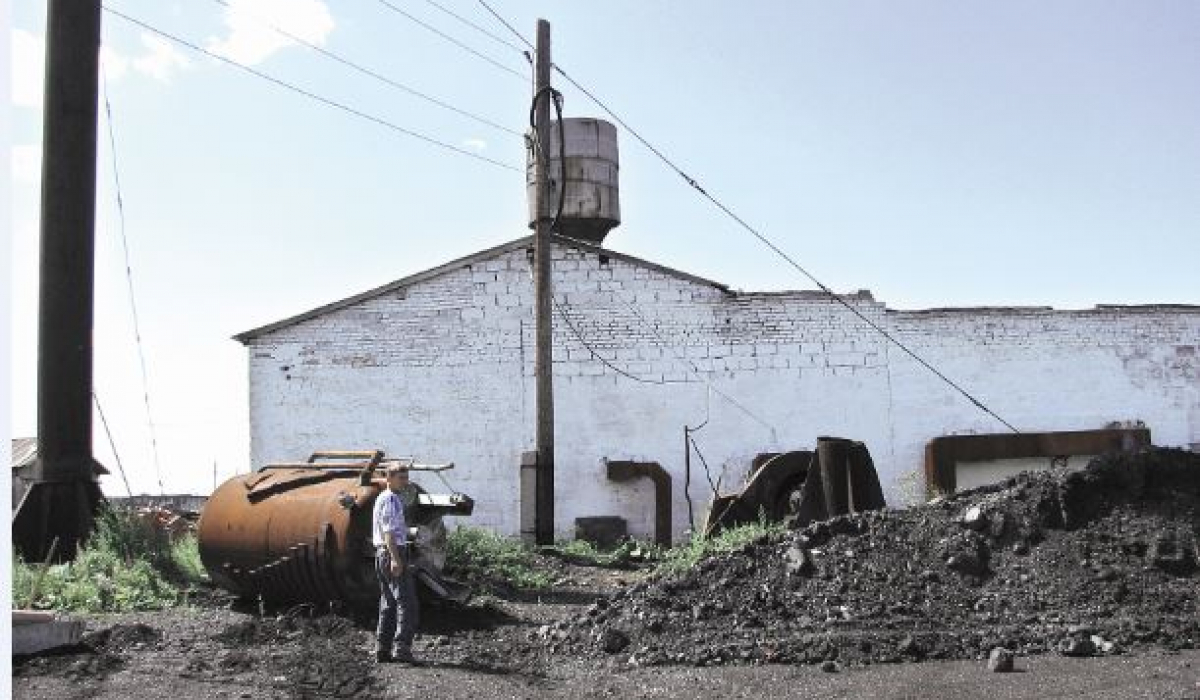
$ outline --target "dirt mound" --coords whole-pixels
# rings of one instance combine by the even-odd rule
[[[1080,471],[1029,473],[908,510],[871,512],[819,522],[773,541],[759,541],[735,553],[707,560],[691,570],[641,583],[600,601],[583,613],[537,633],[544,648],[559,655],[589,655],[624,664],[819,663],[832,670],[840,665],[956,658],[985,658],[995,646],[1022,654],[1058,653],[1079,656],[1114,654],[1141,644],[1183,649],[1200,646],[1200,579],[1197,546],[1200,535],[1200,455],[1177,450],[1153,449],[1134,454],[1101,457]]]
[[[292,613],[268,618],[252,618],[226,627],[212,637],[225,648],[210,659],[192,658],[186,671],[186,678],[226,679],[257,671],[270,673],[272,688],[287,690],[292,697],[375,697],[380,693],[368,653],[371,642],[370,634],[356,626],[352,620],[335,615],[317,614],[301,606]],[[263,647],[277,650],[268,659],[254,651]]]

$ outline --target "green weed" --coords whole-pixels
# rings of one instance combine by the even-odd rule
[[[630,539],[623,540],[613,548],[603,549],[588,541],[579,539],[559,542],[549,548],[549,553],[576,564],[603,567],[613,567],[622,566],[636,561],[640,562],[655,561],[662,557],[663,549],[655,545]]]
[[[31,608],[83,612],[119,612],[162,609],[180,603],[189,590],[204,579],[195,536],[187,535],[172,542],[167,535],[143,523],[130,511],[106,509],[98,515],[94,532],[72,562],[50,566],[44,570],[41,564],[24,562],[13,557],[13,598],[15,604]]]
[[[538,589],[548,587],[554,578],[548,573],[539,569],[535,555],[514,538],[506,537],[481,528],[460,526],[448,535],[446,573],[474,583],[492,587],[503,587],[521,589]]]
[[[736,551],[755,541],[777,537],[786,531],[786,526],[778,522],[770,522],[760,517],[759,521],[725,529],[710,537],[700,533],[695,534],[688,542],[664,551],[658,567],[659,571],[674,572],[685,570],[694,566],[702,560],[717,555]]]

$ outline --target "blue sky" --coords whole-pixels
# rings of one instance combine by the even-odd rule
[[[1076,309],[1100,303],[1200,303],[1200,3],[1188,1],[936,2],[532,2],[497,0],[490,3],[529,38],[539,16],[553,23],[555,60],[713,193],[839,292],[866,288],[894,308],[1034,304]],[[103,54],[163,482],[167,491],[208,491],[215,462],[221,478],[248,467],[246,356],[231,335],[525,234],[524,176],[436,147],[299,96],[106,13]],[[422,92],[520,132],[528,116],[529,82],[482,61],[375,0],[110,0],[116,10],[297,86],[467,151],[522,168],[522,139],[435,107],[280,38],[263,19]],[[620,133],[623,224],[606,241],[612,247],[751,291],[812,286],[692,192],[627,133]],[[14,436],[33,433],[40,74],[45,3],[15,0],[11,8],[12,102],[12,425]],[[101,118],[97,237],[96,385],[134,491],[158,491],[126,285],[106,119]],[[529,70],[522,55],[442,12],[427,0],[388,2],[523,74]],[[474,0],[438,0],[446,7],[510,41],[516,41]],[[604,116],[585,97],[559,80],[569,116]],[[96,423],[96,454],[113,467],[103,428]]]

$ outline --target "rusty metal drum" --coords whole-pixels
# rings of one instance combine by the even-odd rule
[[[371,516],[375,498],[386,487],[381,465],[386,463],[381,452],[316,452],[307,462],[268,465],[253,473],[232,478],[219,486],[206,503],[198,527],[200,557],[214,584],[244,597],[259,597],[274,603],[303,602],[342,602],[356,608],[370,608],[377,603],[379,590],[374,571],[374,547],[371,541]],[[445,529],[440,519],[443,514],[470,514],[474,503],[463,494],[433,495],[413,484],[404,496],[411,533],[416,544],[414,559],[418,581],[442,596],[452,587],[440,578],[444,557]],[[348,462],[347,457],[363,459]]]

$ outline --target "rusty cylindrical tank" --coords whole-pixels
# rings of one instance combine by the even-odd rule
[[[379,590],[374,571],[374,547],[371,540],[371,517],[375,498],[386,486],[381,467],[385,460],[382,452],[316,452],[307,463],[270,464],[253,473],[232,478],[217,488],[205,505],[198,527],[199,556],[214,583],[243,597],[258,597],[273,603],[342,601],[356,608],[370,608],[378,602]],[[453,587],[439,578],[445,559],[445,529],[441,519],[444,514],[470,515],[474,503],[463,494],[431,495],[413,483],[403,497],[411,536],[415,542],[413,564],[417,579],[439,595],[449,595]]]

